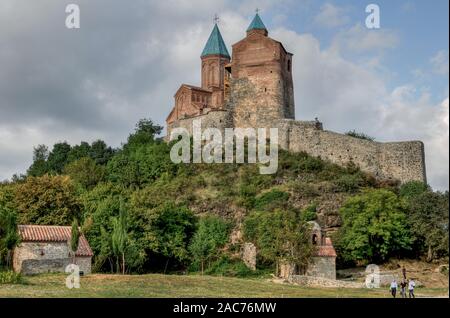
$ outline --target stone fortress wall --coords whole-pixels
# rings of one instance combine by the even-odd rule
[[[424,144],[420,141],[392,142],[384,143],[361,139],[346,135],[324,130],[323,129],[322,123],[288,120],[281,120],[273,124],[279,128],[279,142],[281,148],[295,152],[305,152],[313,156],[328,160],[338,165],[345,166],[351,161],[363,171],[373,174],[377,179],[389,179],[398,180],[402,183],[415,180],[426,182]]]
[[[366,140],[330,131],[324,130],[322,123],[311,121],[300,121],[288,119],[274,119],[272,123],[266,121],[264,127],[278,128],[279,144],[282,149],[297,152],[304,152],[339,165],[344,166],[351,162],[358,166],[362,171],[370,173],[378,179],[386,179],[397,180],[403,183],[410,181],[421,181],[426,182],[424,144],[420,141],[390,142],[385,143]],[[182,127],[186,129],[192,134],[192,126],[193,120],[201,119],[202,129],[211,128],[218,128],[223,132],[225,128],[230,128],[234,127],[232,112],[219,110],[214,110],[202,115],[178,120],[170,126],[169,131],[176,127]]]

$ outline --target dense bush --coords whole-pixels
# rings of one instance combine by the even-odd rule
[[[363,262],[381,262],[392,256],[399,256],[404,252],[412,248],[413,238],[409,230],[406,213],[406,208],[400,199],[393,193],[387,190],[382,189],[380,190],[369,190],[360,195],[349,198],[340,209],[343,222],[339,235],[339,240],[337,244],[339,255],[346,260],[351,260]]]

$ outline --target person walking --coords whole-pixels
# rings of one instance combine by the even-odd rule
[[[396,298],[397,287],[398,287],[396,280],[395,279],[391,282],[390,289],[391,293],[394,299],[395,298]]]
[[[408,284],[409,296],[409,298],[415,298],[414,292],[415,284],[414,280],[412,279],[411,279]]]
[[[400,283],[401,292],[401,296],[402,298],[406,298],[406,288],[408,284],[406,280],[404,279],[402,279]]]

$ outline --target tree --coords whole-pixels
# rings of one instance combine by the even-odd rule
[[[201,268],[201,272],[203,275],[205,262],[211,259],[211,258],[219,253],[219,249],[227,243],[229,230],[229,224],[215,216],[208,216],[200,219],[197,231],[195,233],[189,246],[189,249],[195,259],[196,260],[200,261]]]
[[[412,234],[415,240],[415,246],[414,250],[426,255],[427,261],[444,256],[448,256],[448,239],[449,229],[448,225],[449,219],[449,193],[432,192],[431,190],[426,190],[415,196],[407,196],[408,215],[408,219]]]
[[[18,219],[21,224],[61,225],[71,224],[74,218],[79,218],[81,213],[81,206],[72,180],[67,176],[53,176],[45,175],[41,177],[28,177],[26,182],[16,185],[14,191],[14,200],[18,215]]]
[[[72,263],[75,263],[75,259],[76,253],[78,249],[80,235],[78,222],[77,219],[74,219],[72,223],[71,234],[70,246],[72,255],[73,258]]]
[[[105,167],[96,164],[94,160],[89,157],[85,157],[69,163],[64,169],[63,172],[71,177],[72,180],[79,184],[86,189],[91,189],[96,186],[99,182],[103,180],[105,173]]]
[[[310,241],[311,231],[309,224],[303,221],[299,212],[292,210],[283,211],[278,210],[271,212],[266,211],[256,212],[252,212],[244,221],[244,236],[246,240],[254,243],[258,247],[259,254],[262,258],[275,264],[277,275],[279,270],[279,264],[283,262],[294,264],[300,268],[306,268],[313,252],[314,248]]]
[[[54,144],[52,151],[49,153],[47,161],[48,171],[57,174],[61,174],[63,169],[68,162],[68,157],[69,153],[71,150],[71,146],[66,142],[62,142]]]
[[[49,155],[48,148],[47,146],[42,144],[37,146],[38,147],[34,147],[33,156],[33,161],[32,165],[28,168],[27,175],[32,176],[41,176],[49,172],[48,168],[47,161]]]
[[[153,143],[136,147],[129,151],[123,151],[115,156],[107,165],[107,171],[110,182],[111,181],[120,183],[128,187],[140,188],[145,185],[153,182],[164,174],[174,175],[177,170],[177,166],[170,160],[170,148],[166,143],[160,142],[155,142]]]
[[[69,153],[68,154],[68,163],[78,160],[82,158],[89,157],[91,152],[91,147],[88,143],[83,141],[78,145],[73,146]]]
[[[411,235],[408,228],[408,223],[405,212],[405,207],[401,200],[392,192],[384,189],[368,190],[359,195],[349,198],[339,210],[343,220],[343,224],[340,230],[338,237],[339,242],[337,244],[344,259],[349,260],[354,260],[366,262],[378,262],[386,260],[389,256],[403,252],[411,249],[412,241]]]
[[[112,253],[116,256],[117,264],[117,271],[120,267],[119,263],[119,259],[121,259],[122,274],[125,275],[125,255],[128,244],[128,229],[126,216],[126,212],[123,205],[123,202],[121,202],[121,205],[119,217],[114,217],[112,220],[112,224],[113,230],[111,235],[111,239]]]
[[[20,243],[20,238],[17,229],[17,216],[16,212],[9,208],[5,205],[0,202],[0,264],[3,258],[5,260],[6,266],[8,269],[11,265],[12,255],[14,248]]]
[[[178,206],[171,202],[168,202],[156,209],[147,234],[150,236],[149,247],[155,252],[167,258],[165,268],[166,269],[171,258],[179,262],[183,262],[189,259],[188,247],[193,235],[195,231],[196,218],[192,212],[185,206]]]
[[[110,147],[108,147],[106,143],[102,140],[97,140],[92,143],[90,147],[89,156],[94,160],[96,164],[101,165],[105,165],[107,164],[109,160],[111,160],[115,153],[115,151]]]
[[[124,150],[129,150],[135,147],[148,144],[154,142],[155,136],[160,134],[163,128],[164,127],[154,124],[151,119],[141,119],[136,125],[135,132],[129,135],[127,142],[124,146]]]

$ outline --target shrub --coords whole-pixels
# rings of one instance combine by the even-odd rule
[[[24,282],[22,277],[20,273],[16,273],[12,271],[0,271],[0,284],[21,284]]]
[[[376,138],[367,135],[363,133],[356,132],[355,130],[351,130],[351,131],[346,132],[346,135],[356,138],[365,140],[374,141],[375,139]]]
[[[364,180],[360,174],[356,174],[352,175],[343,175],[336,180],[334,182],[337,187],[337,190],[341,192],[354,192],[360,188],[364,183]]]
[[[404,198],[408,199],[416,197],[420,195],[425,192],[430,191],[430,187],[427,184],[420,181],[413,181],[403,184],[400,188],[399,195]]]
[[[222,256],[222,257],[211,264],[211,266],[204,272],[208,275],[212,275],[234,277],[238,277],[242,278],[255,277],[266,276],[270,274],[270,269],[252,270],[245,265],[242,260],[238,259],[231,259],[227,256]]]
[[[285,206],[289,198],[289,193],[275,189],[273,189],[270,191],[262,194],[255,199],[254,208],[257,210],[266,211],[270,211],[276,208],[286,207]]]
[[[310,205],[302,211],[301,217],[303,221],[307,222],[315,220],[317,216],[316,213],[317,208],[316,204],[312,204]]]

